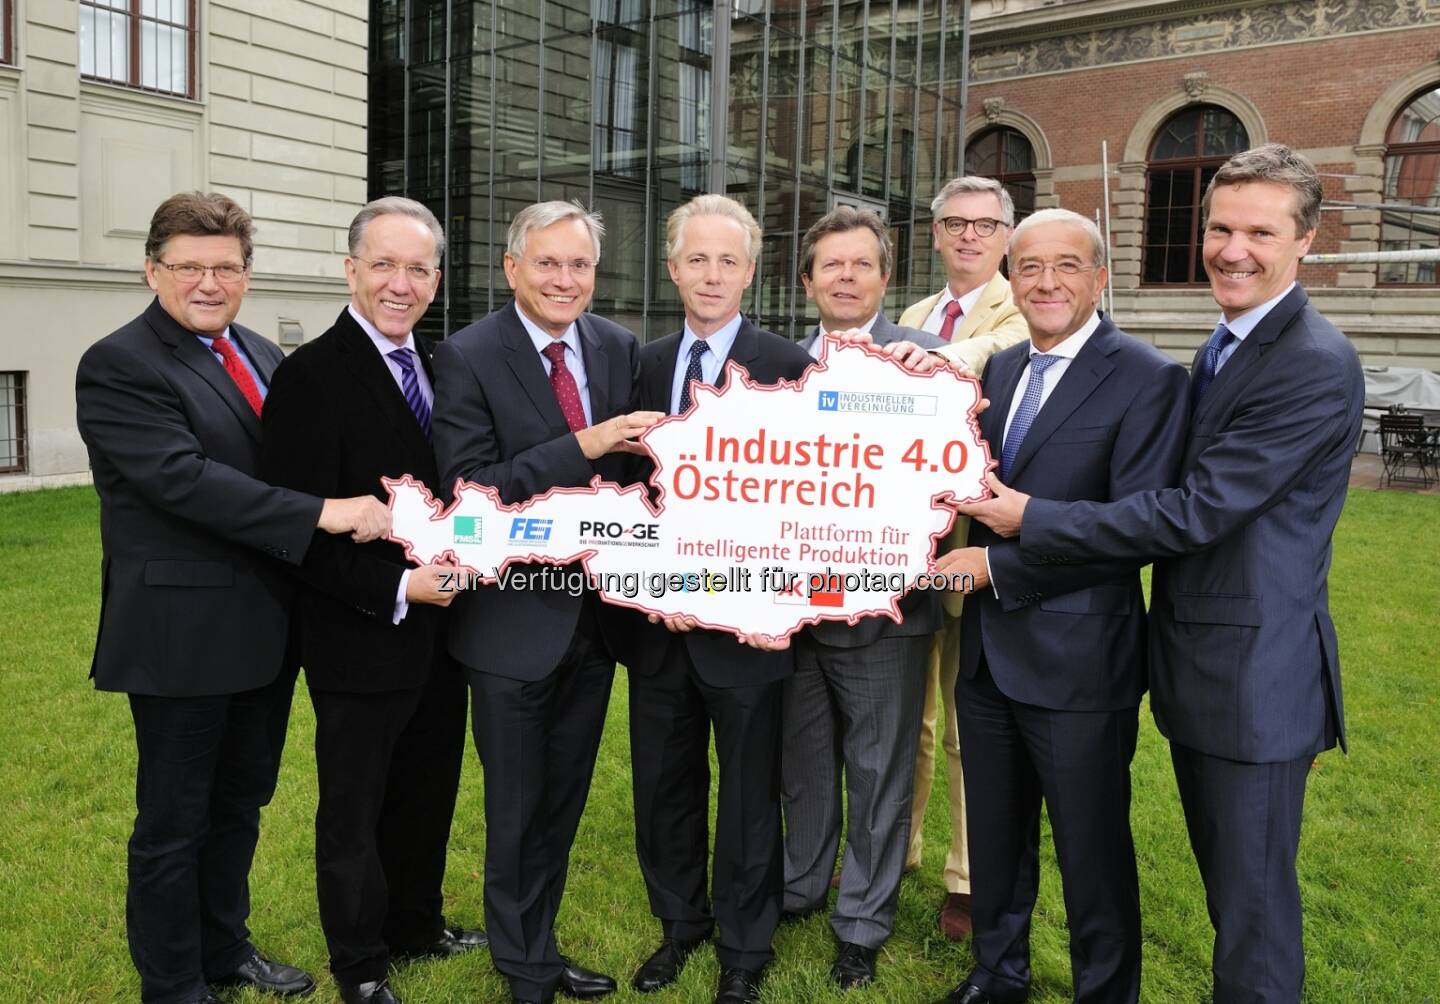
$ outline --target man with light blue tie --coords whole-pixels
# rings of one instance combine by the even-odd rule
[[[1364,402],[1364,382],[1357,354],[1349,340],[1315,310],[1295,278],[1319,224],[1323,185],[1311,162],[1288,147],[1272,143],[1237,155],[1218,170],[1205,194],[1204,264],[1223,318],[1193,363],[1191,426],[1178,488],[1143,491],[1107,504],[1045,500],[997,483],[995,499],[963,509],[1015,542],[1025,566],[1046,574],[1098,559],[1155,559],[1151,612],[1151,705],[1159,728],[1171,741],[1172,762],[1215,933],[1212,970],[1216,1004],[1300,1001],[1304,971],[1300,890],[1296,867],[1306,782],[1315,755],[1345,740],[1337,640],[1326,597],[1332,533],[1343,505]]]
[[[1129,820],[1130,766],[1137,740],[1138,707],[1146,686],[1146,617],[1139,573],[1141,559],[1100,560],[1059,570],[1025,565],[1015,546],[978,522],[970,527],[969,546],[941,556],[939,571],[971,574],[980,588],[964,601],[955,699],[964,764],[971,871],[974,969],[943,1004],[1019,1004],[1031,990],[1029,928],[1038,888],[1041,802],[1051,820],[1068,917],[1073,998],[1079,1004],[1135,1004],[1140,994],[1141,934],[1138,877]],[[1104,501],[1175,483],[1188,417],[1186,372],[1158,350],[1122,332],[1095,309],[1106,280],[1103,241],[1094,223],[1068,210],[1047,208],[1025,219],[1011,233],[1009,257],[1014,300],[1030,326],[1030,340],[992,356],[981,379],[992,406],[980,416],[981,433],[999,455],[1001,476],[1026,489],[1060,498]]]

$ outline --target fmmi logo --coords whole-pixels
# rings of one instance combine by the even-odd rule
[[[533,548],[545,546],[550,540],[554,520],[528,517],[515,517],[512,522],[508,540],[509,545]]]
[[[462,516],[454,516],[452,532],[454,544],[483,544],[483,521],[482,517]]]
[[[818,391],[818,410],[823,411],[839,411],[839,392],[835,391],[822,391]]]

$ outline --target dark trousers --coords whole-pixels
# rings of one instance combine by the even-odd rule
[[[1029,931],[1038,888],[1040,815],[1042,799],[1048,810],[1062,882],[1069,928],[1074,1000],[1088,1004],[1131,1004],[1138,1000],[1141,968],[1141,936],[1137,870],[1129,819],[1131,762],[1137,741],[1138,708],[1115,711],[1057,711],[1011,701],[998,689],[983,659],[974,678],[957,679],[956,702],[967,804],[976,968],[969,979],[998,1002],[1023,1000],[1030,986]]]
[[[528,1001],[551,1001],[564,966],[552,931],[564,891],[570,851],[587,798],[613,680],[614,662],[601,642],[593,617],[585,617],[560,665],[540,681],[522,681],[482,672],[471,673],[473,732],[483,767],[486,822],[485,915],[493,963],[509,981],[515,996]]]
[[[443,927],[442,888],[448,842],[464,751],[465,677],[449,659],[441,658],[423,688],[375,694],[311,690],[316,717],[316,752],[319,798],[315,822],[317,882],[320,918],[329,949],[331,969],[337,981],[353,984],[383,979],[391,954],[421,950],[439,938]]]
[[[1196,861],[1206,890],[1207,906],[1216,934],[1212,962],[1215,1004],[1293,1004],[1301,1000],[1304,972],[1301,902],[1296,867],[1305,789],[1313,757],[1308,755],[1290,762],[1251,764],[1221,759],[1172,743],[1172,761]]]
[[[293,667],[265,687],[233,695],[181,698],[129,695],[138,751],[136,791],[137,814],[128,850],[127,932],[132,958],[140,975],[142,1000],[156,1004],[187,1001],[203,996],[207,981],[229,974],[253,953],[246,922],[250,911],[248,877],[258,837],[260,810],[273,796],[285,739],[296,672]]]
[[[718,922],[717,957],[722,966],[759,970],[773,958],[771,943],[779,918],[783,879],[780,795],[780,746],[781,682],[725,688],[708,686],[698,675],[682,640],[675,638],[656,674],[630,674],[630,724],[637,852],[651,907],[666,937],[689,940],[708,937]],[[710,773],[708,756],[712,726],[720,771],[711,898],[706,893]]]

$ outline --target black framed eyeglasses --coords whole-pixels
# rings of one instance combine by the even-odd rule
[[[937,222],[941,225],[947,234],[953,237],[960,237],[965,233],[966,229],[973,226],[975,233],[978,237],[988,237],[994,234],[998,228],[1004,225],[1003,221],[992,218],[984,218],[972,219],[956,216],[941,217]]]

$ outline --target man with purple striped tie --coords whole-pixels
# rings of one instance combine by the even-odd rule
[[[313,542],[300,571],[305,581],[294,618],[315,714],[319,803],[316,819],[317,891],[332,969],[343,1001],[387,1004],[398,999],[386,981],[390,963],[401,958],[450,956],[485,944],[485,934],[447,925],[441,913],[441,884],[464,747],[466,680],[438,640],[443,610],[454,596],[444,566],[409,567],[398,545],[382,540],[362,545],[333,537]],[[380,477],[411,474],[438,491],[439,478],[430,439],[433,392],[430,343],[412,332],[437,293],[444,236],[436,217],[419,202],[393,197],[372,201],[351,223],[346,273],[353,297],[330,330],[298,350],[276,370],[264,412],[264,471],[274,483],[306,490],[345,485],[348,495],[381,494]]]

